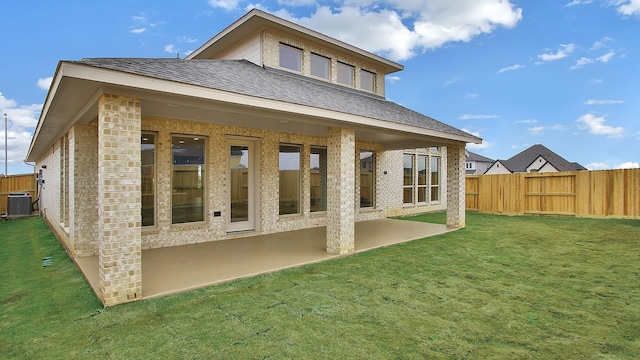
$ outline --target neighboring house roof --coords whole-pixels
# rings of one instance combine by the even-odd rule
[[[468,151],[468,155],[466,161],[470,162],[472,161],[479,162],[492,163],[496,160],[491,159],[475,153]]]
[[[576,162],[570,162],[563,158],[544,146],[539,144],[536,144],[506,160],[497,160],[513,173],[518,172],[526,172],[527,168],[539,157],[543,157],[546,161],[548,163],[559,171],[566,171],[587,170],[586,168]]]
[[[246,60],[203,60],[157,59],[97,58],[71,62],[99,68],[103,68],[219,90],[330,110],[401,124],[427,129],[468,138],[480,139],[463,131],[404,107],[379,96],[280,70],[258,66]]]

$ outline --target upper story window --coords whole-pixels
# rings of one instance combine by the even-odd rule
[[[373,92],[375,91],[375,74],[369,71],[364,70],[360,70],[360,85],[361,89]]]
[[[312,53],[311,52],[310,61],[310,71],[311,75],[319,77],[326,79],[330,79],[330,59],[326,57]]]
[[[280,44],[279,49],[279,66],[283,68],[289,69],[294,71],[301,72],[302,66],[302,50],[294,47],[283,44]]]
[[[337,68],[337,81],[338,83],[350,86],[354,86],[354,73],[355,67],[338,61]]]

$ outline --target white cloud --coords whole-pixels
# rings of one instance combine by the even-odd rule
[[[497,115],[491,115],[471,114],[464,114],[459,117],[459,119],[464,120],[483,120],[499,118],[499,116]]]
[[[534,124],[538,122],[538,120],[536,119],[526,119],[522,120],[519,120],[514,122],[514,124]]]
[[[625,102],[621,100],[601,100],[592,99],[585,101],[584,105],[604,105],[621,104]]]
[[[6,112],[8,121],[7,142],[7,155],[9,163],[22,164],[30,145],[32,134],[37,122],[42,106],[42,104],[20,105],[14,100],[5,98],[0,92],[0,115],[4,121],[4,115]],[[0,130],[0,148],[5,148],[4,137],[4,126]],[[4,156],[0,161],[4,164]]]
[[[502,73],[504,72],[518,70],[518,69],[526,67],[525,65],[516,64],[514,65],[502,68],[498,71],[498,73]]]
[[[133,34],[140,34],[146,32],[147,29],[145,28],[135,28],[137,29],[132,29],[130,32]]]
[[[593,3],[593,0],[574,0],[564,6],[566,7],[570,7],[578,5],[584,5]]]
[[[169,44],[165,46],[164,49],[165,52],[174,54],[178,52],[179,52],[179,48],[178,50],[173,44]]]
[[[617,11],[621,14],[627,16],[640,15],[640,0],[608,0],[612,5],[616,6]]]
[[[612,163],[609,161],[605,161],[607,162],[593,162],[586,165],[585,167],[590,170],[597,170],[618,169],[623,169],[640,168],[640,163],[628,161],[629,162],[624,162],[618,165],[614,165],[613,167],[610,167],[609,163]]]
[[[522,9],[517,7],[508,0],[435,0],[427,1],[403,0],[383,1],[384,7],[377,0],[347,0],[335,6],[320,5],[309,17],[297,17],[285,10],[279,10],[272,13],[284,18],[346,42],[397,61],[406,60],[422,52],[438,48],[452,42],[467,42],[480,35],[492,33],[497,27],[514,28],[522,18]],[[231,8],[237,5],[238,1],[209,0],[209,5],[218,7]],[[296,4],[307,1],[296,0]]]
[[[624,128],[620,127],[615,127],[609,126],[604,124],[606,120],[604,117],[598,117],[590,113],[588,113],[579,117],[579,118],[575,121],[584,125],[578,126],[582,129],[587,129],[591,134],[600,135],[605,135],[609,138],[620,137],[624,134]]]
[[[468,143],[466,147],[467,147],[468,150],[480,150],[490,148],[493,144],[483,139],[482,143],[480,144]],[[480,132],[476,132],[468,130],[469,129],[462,128],[461,130],[466,132],[477,137],[482,138],[480,134]]]
[[[594,61],[593,59],[585,57],[582,57],[576,61],[575,66],[574,64],[571,68],[570,66],[570,70],[574,70],[582,67],[589,64],[593,63]]]
[[[602,170],[609,169],[609,165],[607,163],[603,162],[594,162],[587,164],[585,167],[590,170]]]
[[[546,128],[543,126],[535,126],[537,127],[532,127],[527,129],[531,135],[539,135],[543,133]]]
[[[278,4],[282,5],[291,6],[309,6],[317,4],[317,0],[277,0]]]
[[[614,39],[610,37],[605,37],[600,40],[595,42],[590,49],[591,50],[597,50],[608,45],[605,44],[608,42],[614,41]]]
[[[571,43],[569,44],[561,44],[559,49],[554,53],[547,53],[538,55],[538,58],[544,61],[553,61],[561,59],[566,57],[575,50],[575,44]]]
[[[469,93],[465,95],[465,98],[469,98],[471,99],[478,98],[479,96],[479,94],[473,93]]]
[[[240,1],[241,0],[209,0],[208,2],[210,6],[215,7],[222,8],[229,11],[237,8]]]
[[[49,77],[45,78],[42,78],[38,79],[37,84],[39,88],[43,90],[47,90],[50,88],[53,78],[54,77]]]
[[[636,162],[625,162],[615,167],[618,169],[623,169],[636,168],[640,168],[640,163]]]
[[[527,128],[527,132],[528,130],[531,135],[540,135],[546,132],[547,131],[565,131],[569,129],[569,128],[563,125],[559,124],[554,124],[556,125],[548,126],[538,126]]]
[[[595,59],[598,61],[604,63],[608,63],[615,54],[614,50],[607,53]]]
[[[604,79],[597,78],[593,78],[589,80],[589,83],[596,84],[600,84],[604,82]]]
[[[400,79],[400,77],[398,76],[386,76],[385,80],[391,84],[393,84],[399,81]]]

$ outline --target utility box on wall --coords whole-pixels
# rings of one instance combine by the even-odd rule
[[[27,216],[32,214],[32,199],[30,193],[10,193],[7,199],[7,216]]]

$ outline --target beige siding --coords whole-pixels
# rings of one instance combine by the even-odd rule
[[[254,63],[257,65],[262,66],[263,65],[262,56],[262,47],[261,45],[262,33],[257,33],[242,42],[238,43],[237,45],[221,54],[220,53],[219,59],[244,59]]]

